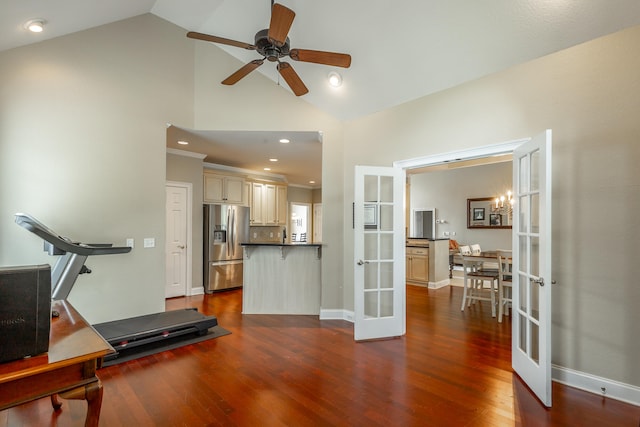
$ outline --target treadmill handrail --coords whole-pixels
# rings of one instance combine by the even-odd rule
[[[115,247],[110,244],[95,244],[91,245],[73,242],[66,238],[62,237],[28,214],[20,213],[15,213],[15,222],[19,225],[35,234],[51,244],[55,247],[61,250],[85,256],[94,255],[107,255],[112,254],[127,253],[131,251],[131,247]]]

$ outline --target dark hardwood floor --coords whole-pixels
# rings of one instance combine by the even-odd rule
[[[241,315],[241,291],[230,291],[212,295],[167,300],[167,310],[195,306],[202,312],[216,315],[221,326],[233,334],[102,369],[98,372],[105,386],[100,426],[537,426],[640,426],[640,408],[554,383],[553,409],[543,408],[511,370],[510,320],[499,324],[491,317],[488,302],[460,313],[461,288],[445,288],[437,290],[407,286],[407,336],[397,339],[360,343],[353,342],[353,324],[336,320],[320,321],[317,316]],[[47,398],[0,412],[0,426],[83,426],[86,402],[65,400],[61,411],[54,412]]]

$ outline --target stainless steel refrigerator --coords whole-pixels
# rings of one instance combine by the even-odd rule
[[[240,243],[249,242],[249,208],[235,205],[215,204],[204,204],[204,285],[206,293],[227,289],[241,287],[243,283],[243,248]]]

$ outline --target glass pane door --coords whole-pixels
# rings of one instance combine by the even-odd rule
[[[355,307],[355,340],[374,339],[404,334],[404,263],[403,240],[404,218],[403,211],[404,171],[397,168],[385,168],[357,166],[356,175],[354,214],[354,237],[355,269],[354,273]]]

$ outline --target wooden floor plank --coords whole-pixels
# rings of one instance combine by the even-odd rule
[[[499,324],[492,318],[488,303],[478,303],[464,311],[460,311],[461,289],[454,287],[434,290],[413,286],[407,286],[407,334],[403,338],[362,343],[353,342],[353,324],[338,320],[321,320],[313,316],[241,315],[241,291],[237,290],[201,296],[167,300],[167,309],[195,307],[203,313],[217,316],[220,325],[233,334],[101,369],[98,373],[105,387],[100,426],[546,426],[640,426],[640,408],[554,383],[554,408],[545,409],[511,370],[510,320]],[[62,410],[54,413],[47,398],[0,412],[0,427],[53,425],[83,426],[86,404],[79,401],[65,401]]]

